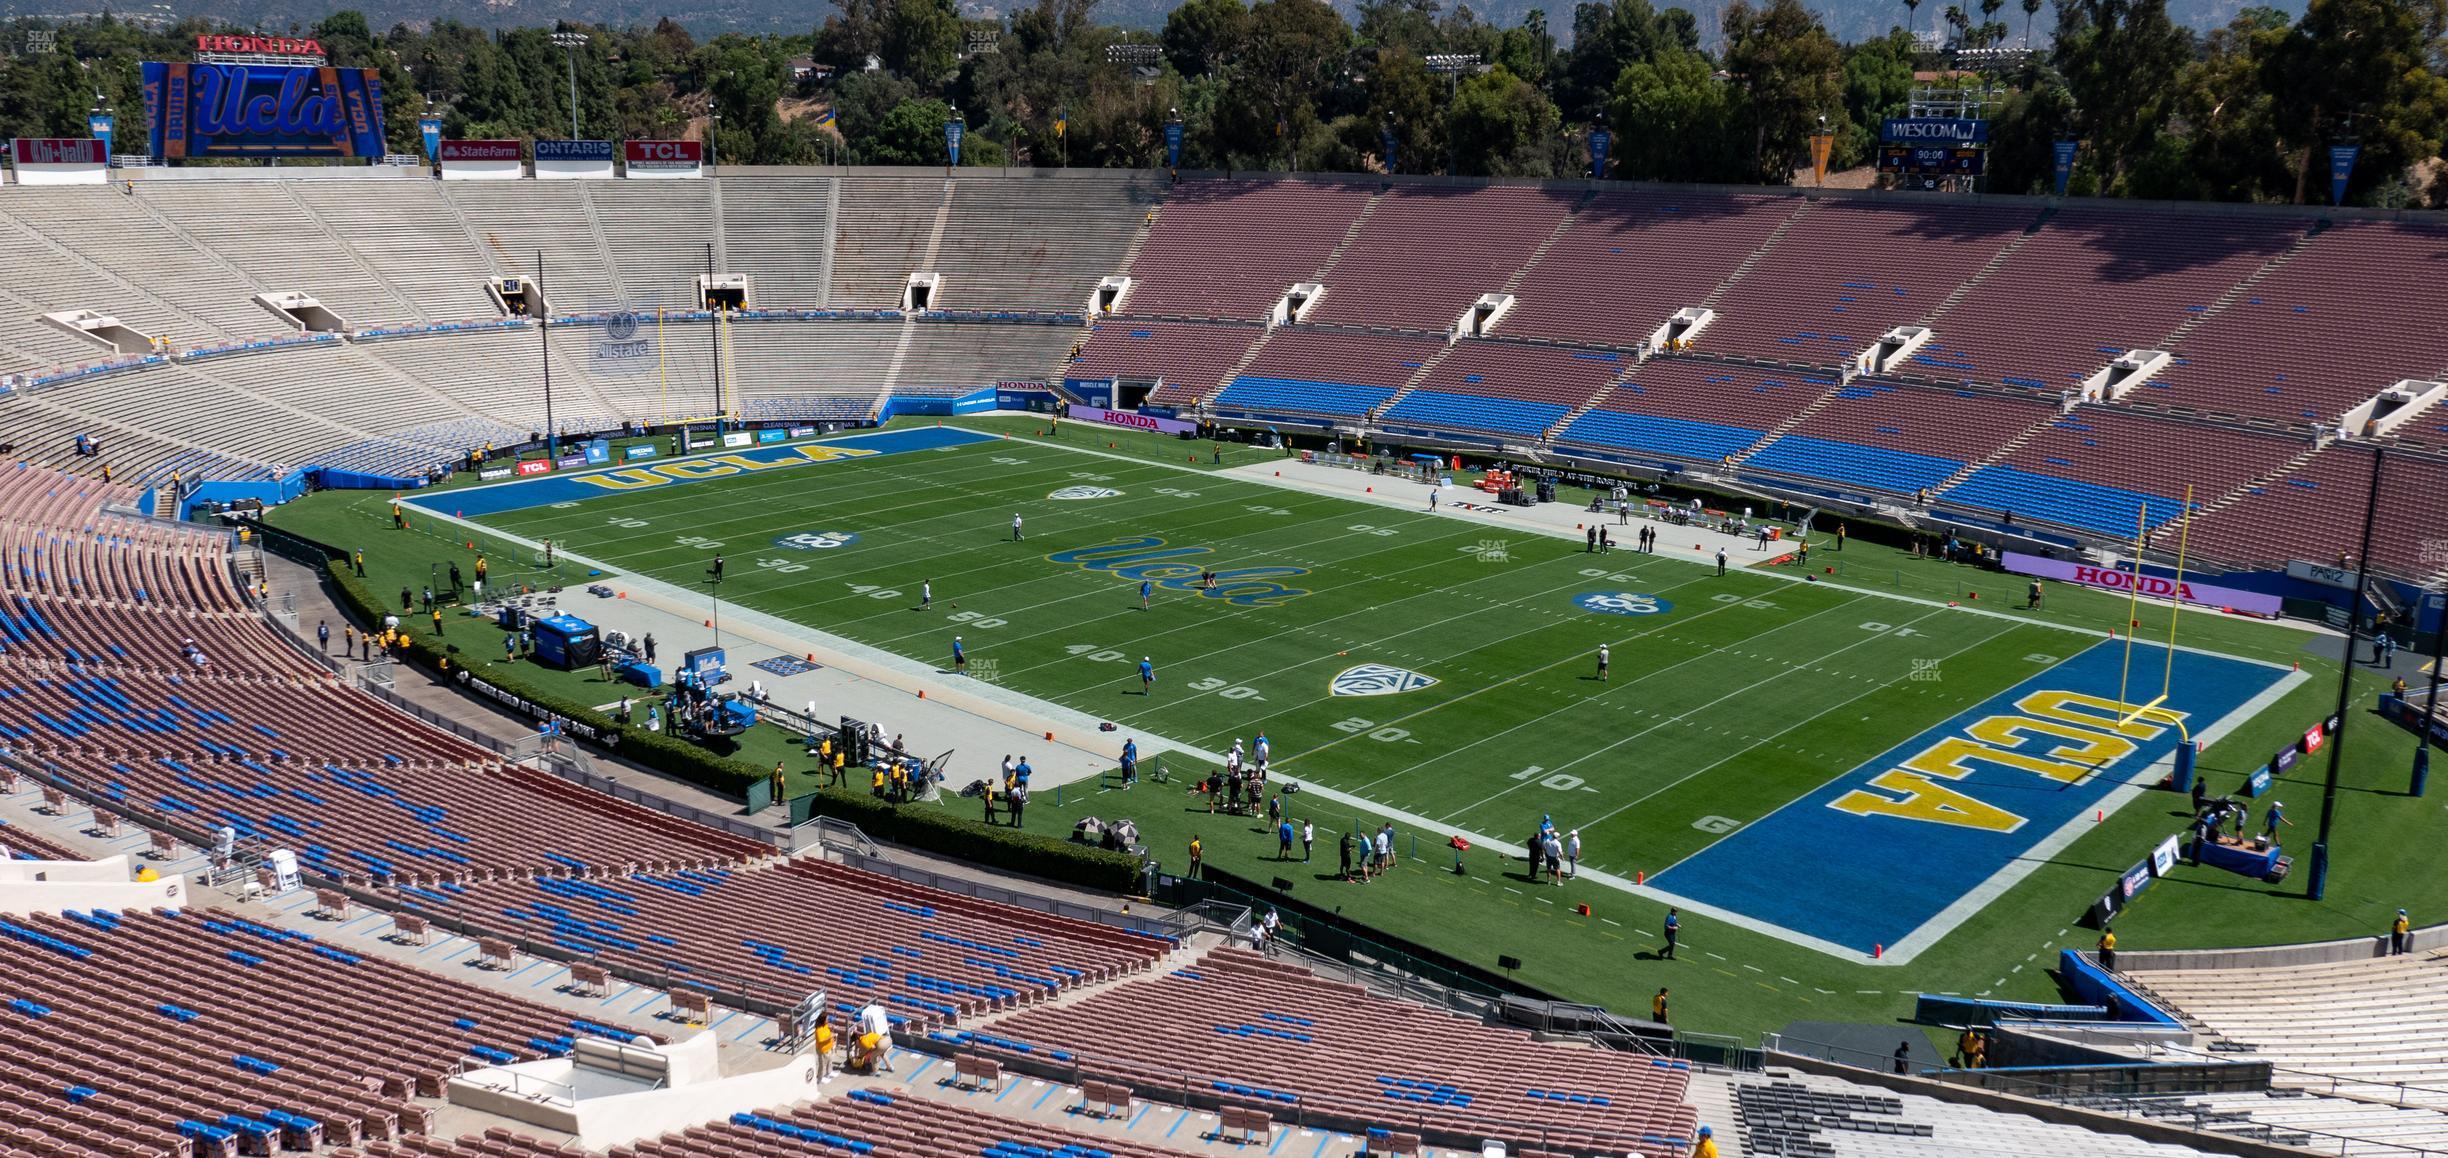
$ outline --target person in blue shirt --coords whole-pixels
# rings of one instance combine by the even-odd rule
[[[965,674],[966,668],[966,657],[961,637],[956,635],[952,648],[952,654],[956,674]]]
[[[1143,612],[1150,609],[1152,590],[1152,582],[1144,579],[1139,584],[1139,593]]]
[[[1014,780],[1017,785],[1024,787],[1028,784],[1033,771],[1025,756],[1022,756],[1014,769]]]
[[[2265,817],[2264,828],[2264,837],[2272,843],[2276,843],[2280,826],[2293,827],[2292,821],[2285,818],[2283,802],[2273,802]]]
[[[1277,832],[1279,843],[1279,861],[1287,861],[1291,859],[1292,848],[1296,835],[1293,823],[1287,818],[1280,821],[1277,827]]]
[[[1143,689],[1142,694],[1152,696],[1152,692],[1155,676],[1151,658],[1144,656],[1139,665],[1139,671]]]
[[[1675,959],[1680,926],[1677,908],[1670,907],[1663,926],[1665,945],[1663,950],[1659,955],[1660,959]]]
[[[1137,774],[1138,752],[1134,738],[1126,739],[1121,758],[1121,768],[1124,787],[1128,788],[1136,784]]]

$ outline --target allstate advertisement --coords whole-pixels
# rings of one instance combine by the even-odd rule
[[[381,157],[386,153],[381,82],[375,70],[275,65],[145,62],[142,74],[151,155],[162,160],[222,157]]]

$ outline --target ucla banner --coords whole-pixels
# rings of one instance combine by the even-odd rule
[[[2052,179],[2054,195],[2064,196],[2068,187],[2079,145],[2076,140],[2057,140],[2052,145],[2053,167]]]
[[[386,153],[380,77],[375,70],[275,65],[145,62],[142,71],[151,155],[160,160],[224,157],[381,157]]]
[[[2342,204],[2352,173],[2359,156],[2359,145],[2355,144],[2333,145],[2329,150],[2333,206]]]

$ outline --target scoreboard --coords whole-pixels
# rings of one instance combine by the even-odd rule
[[[1977,176],[1984,172],[1986,150],[1979,148],[1919,145],[1890,145],[1882,145],[1879,151],[1878,167],[1881,171],[1917,175],[1958,176]]]

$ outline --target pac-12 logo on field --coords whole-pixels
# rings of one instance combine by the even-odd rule
[[[1058,489],[1050,493],[1048,498],[1055,500],[1085,500],[1118,497],[1124,493],[1119,490],[1110,488],[1082,485],[1075,485]]]
[[[772,541],[774,546],[787,549],[802,550],[825,550],[849,546],[859,541],[860,537],[857,533],[825,531],[810,531],[775,537]]]
[[[1440,681],[1415,672],[1380,664],[1371,663],[1352,667],[1335,676],[1330,683],[1330,693],[1335,696],[1377,696],[1397,694],[1427,688]]]
[[[1649,594],[1636,592],[1588,592],[1574,597],[1574,604],[1583,610],[1598,613],[1636,616],[1662,614],[1671,611],[1673,604]]]

